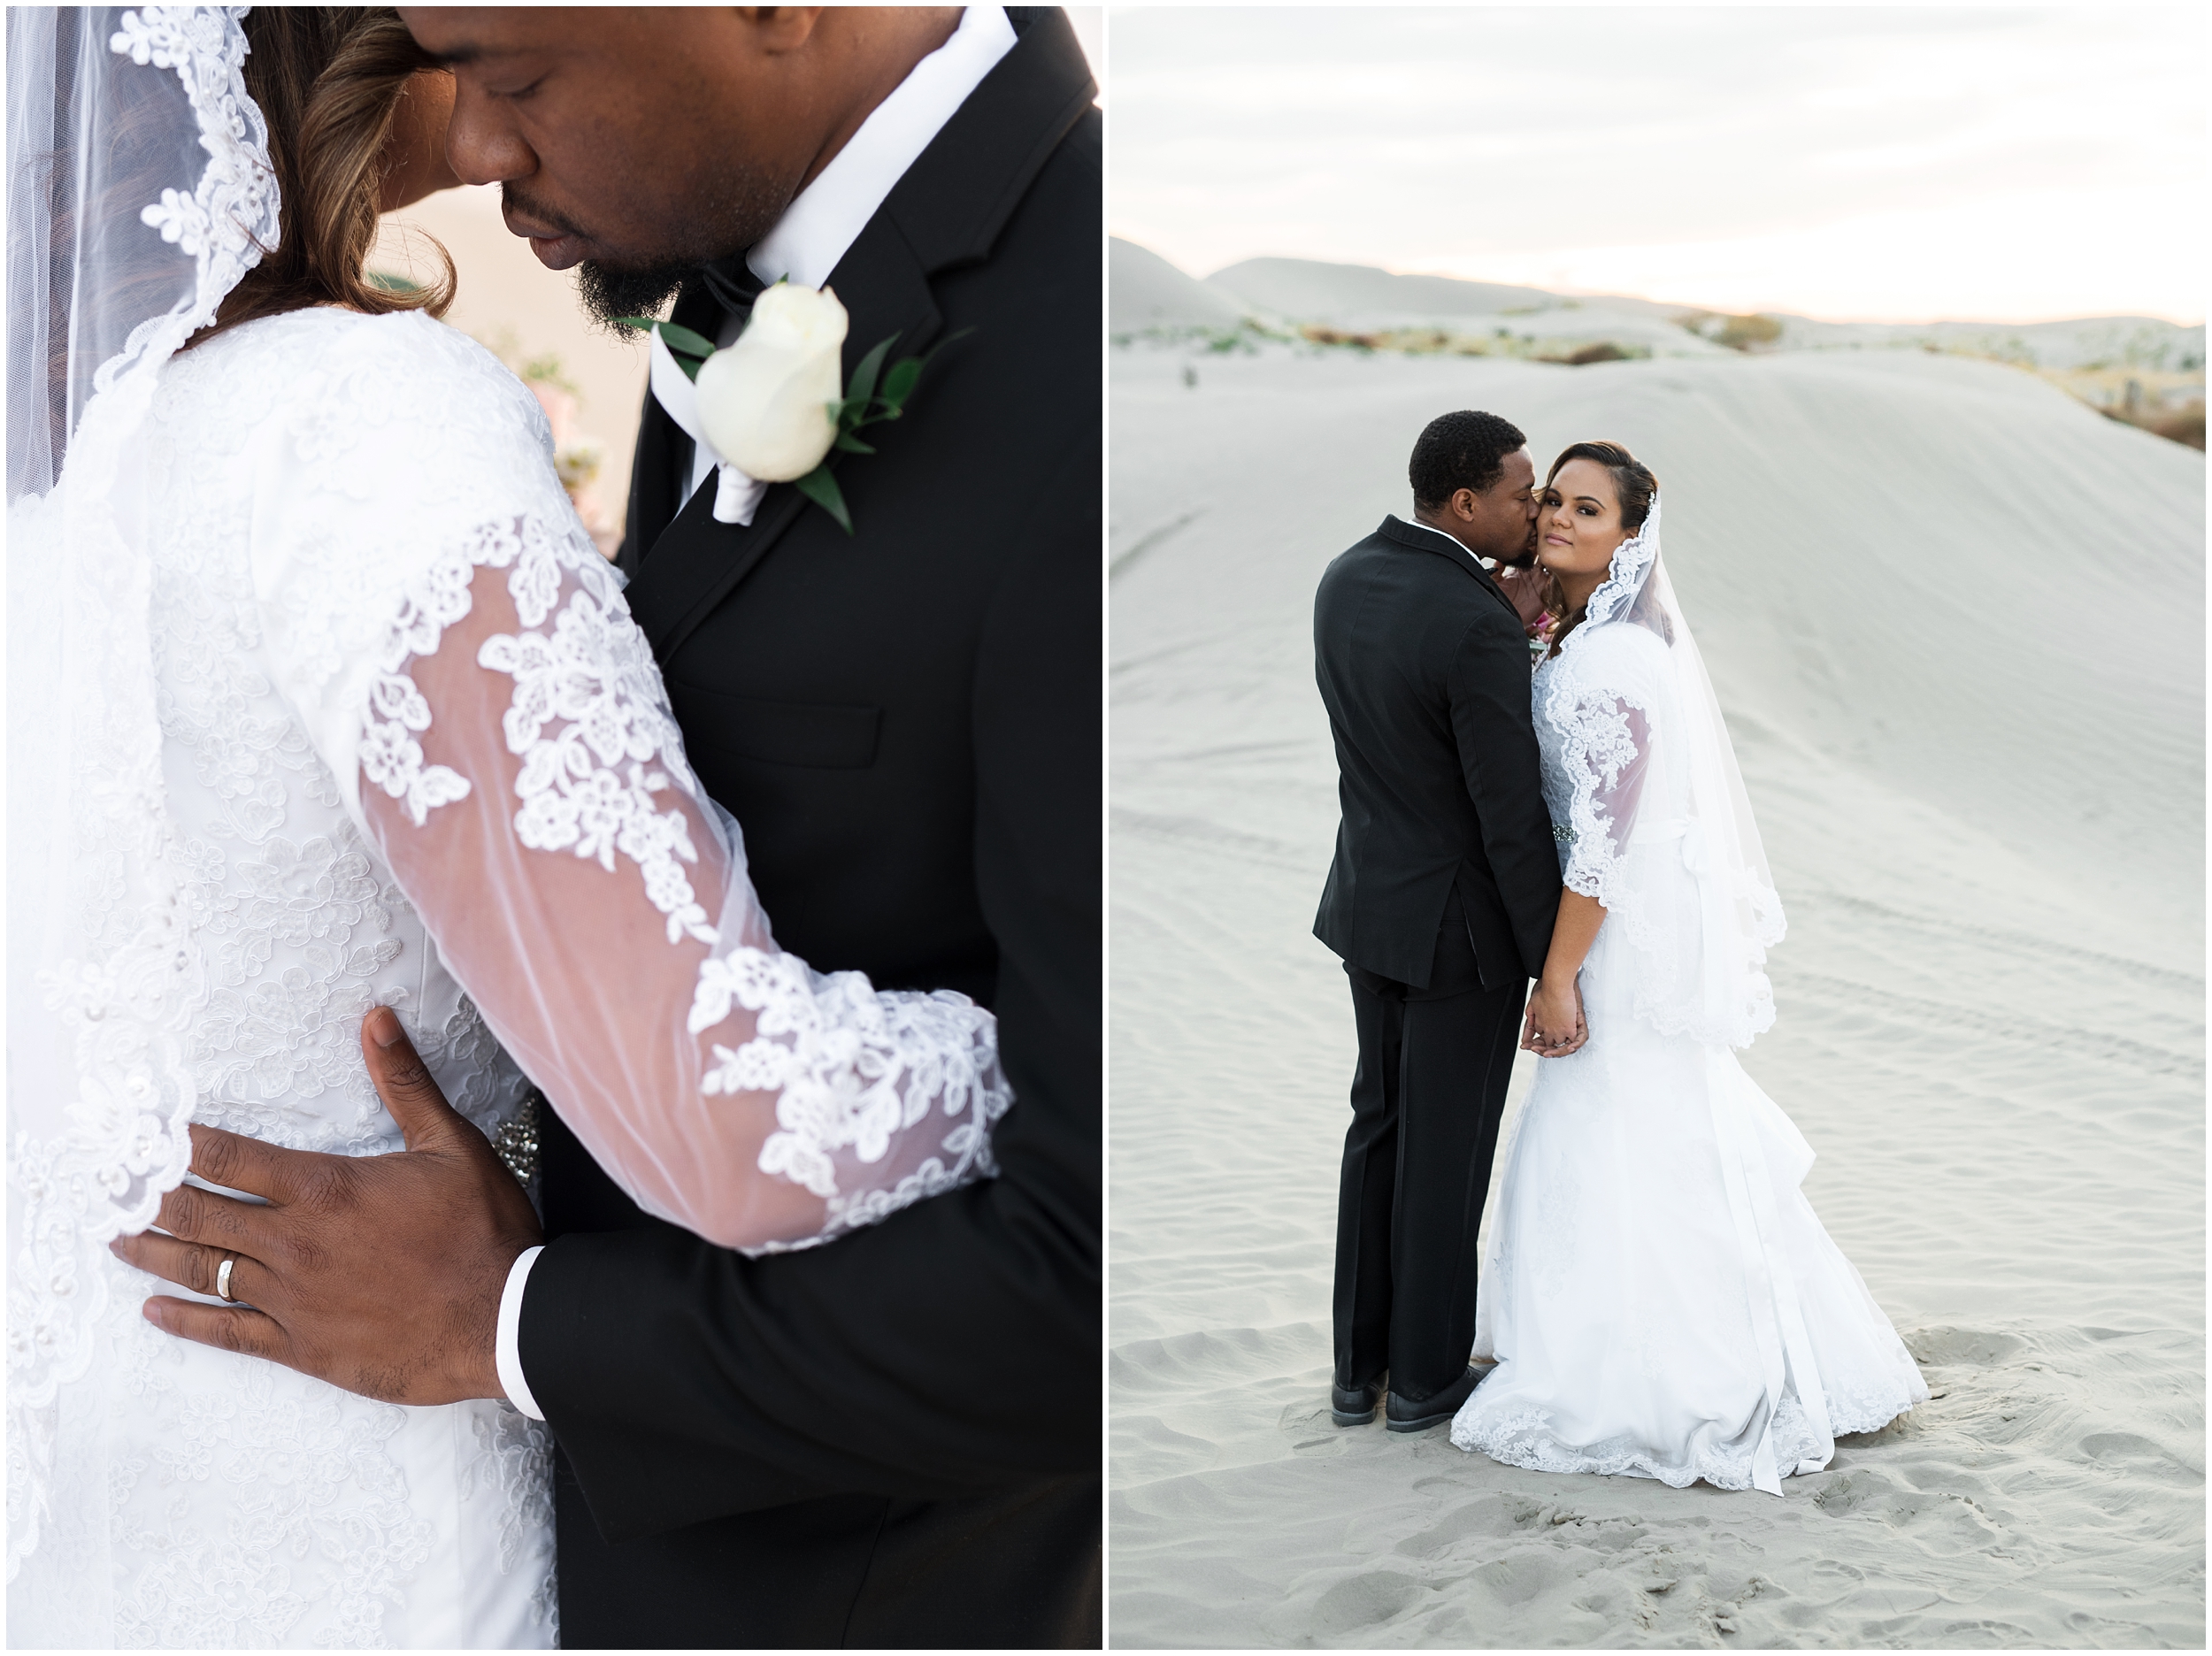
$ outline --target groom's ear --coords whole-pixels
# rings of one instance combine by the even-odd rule
[[[765,55],[774,56],[798,50],[807,44],[825,7],[753,6],[733,8],[740,19],[753,31],[753,45]]]

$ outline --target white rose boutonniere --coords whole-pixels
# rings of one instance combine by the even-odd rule
[[[796,481],[822,464],[840,433],[832,409],[841,400],[841,350],[849,328],[849,316],[833,294],[780,283],[759,295],[743,334],[733,345],[706,358],[695,377],[701,419],[716,449],[753,478],[768,482]]]
[[[840,368],[849,318],[832,290],[805,288],[786,281],[767,288],[755,302],[741,337],[725,349],[690,329],[644,318],[621,318],[619,325],[653,333],[693,386],[689,418],[672,406],[668,410],[726,466],[726,485],[715,515],[723,521],[740,521],[724,511],[729,467],[758,483],[790,482],[851,533],[853,524],[828,460],[835,451],[872,455],[876,450],[856,434],[866,426],[901,418],[933,351],[884,366],[897,334],[881,341],[862,358],[841,395]]]

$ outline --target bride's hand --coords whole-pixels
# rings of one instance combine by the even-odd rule
[[[1562,985],[1540,979],[1527,1005],[1521,1048],[1546,1057],[1565,1056],[1579,1049],[1588,1039],[1588,1030],[1577,981],[1571,979]]]

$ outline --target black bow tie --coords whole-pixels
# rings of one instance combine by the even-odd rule
[[[765,285],[752,272],[741,253],[701,266],[698,274],[703,286],[726,311],[738,316],[746,316]]]

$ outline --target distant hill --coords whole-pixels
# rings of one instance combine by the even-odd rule
[[[2205,365],[2205,326],[2185,327],[2160,319],[2137,317],[2089,318],[2028,324],[1945,321],[1921,324],[1824,322],[1783,314],[1781,349],[1824,349],[1926,344],[1941,349],[1993,356],[2056,372],[2093,367],[2132,368],[2173,372],[2200,372]]]
[[[1562,295],[1535,288],[1469,281],[1438,276],[1398,274],[1371,267],[1282,258],[1243,260],[1208,278],[1205,284],[1271,318],[1291,324],[1316,324],[1352,332],[1374,333],[1433,328],[1459,335],[1509,336],[1564,350],[1602,341],[1663,356],[1705,356],[1723,348],[1674,325],[1675,309],[1639,298],[1606,295]]]
[[[1541,289],[1423,275],[1401,275],[1373,267],[1286,258],[1263,257],[1241,261],[1205,278],[1206,285],[1279,315],[1302,319],[1336,320],[1362,313],[1434,318],[1502,313],[1518,308],[1544,307],[1557,303],[1555,295]]]
[[[1118,335],[1158,326],[1233,326],[1248,314],[1283,326],[1307,325],[1370,334],[1432,328],[1456,335],[1507,335],[1549,352],[1602,341],[1658,356],[1705,356],[1747,337],[1759,348],[1779,350],[1921,347],[2004,359],[2055,372],[2102,368],[2200,375],[2205,362],[2205,330],[2140,317],[2089,318],[2028,324],[1944,320],[1912,324],[1832,322],[1775,312],[1753,327],[1721,314],[1626,295],[1563,295],[1536,288],[1395,273],[1371,266],[1285,258],[1240,261],[1199,282],[1149,250],[1118,239],[1112,243],[1110,317]]]
[[[1155,253],[1133,242],[1112,237],[1109,255],[1109,333],[1118,336],[1156,330],[1176,331],[1192,328],[1234,329],[1242,321],[1246,308],[1225,293],[1198,281]]]

